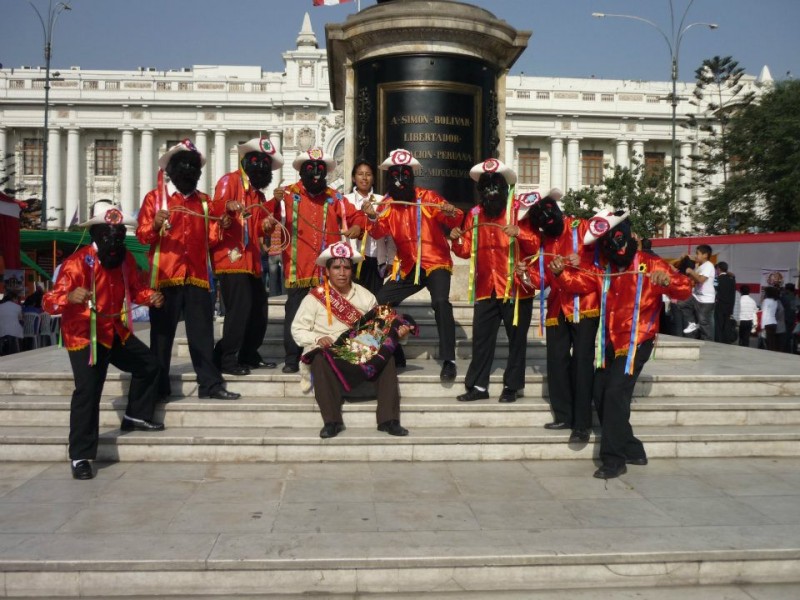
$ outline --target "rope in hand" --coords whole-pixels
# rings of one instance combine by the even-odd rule
[[[599,273],[593,270],[578,266],[575,266],[568,262],[564,267],[584,272],[602,278],[607,275],[611,277],[626,275],[637,275],[641,273],[638,271],[628,270],[624,271],[607,273]],[[537,261],[542,256],[560,257],[566,259],[567,257],[554,253],[546,253],[542,252],[523,258],[520,262],[526,263],[530,265]],[[648,278],[654,273],[651,272],[641,272]]]

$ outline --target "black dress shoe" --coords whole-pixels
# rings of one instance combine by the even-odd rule
[[[390,420],[385,422],[378,425],[377,430],[388,433],[389,435],[398,436],[407,436],[409,432],[407,429],[401,426],[398,420]]]
[[[569,443],[587,443],[590,439],[590,431],[587,429],[574,429],[571,434],[569,439]]]
[[[544,425],[544,428],[550,430],[562,430],[571,428],[569,424],[564,422],[552,422]]]
[[[477,388],[472,388],[465,393],[456,397],[459,402],[468,402],[472,401],[488,399],[489,395],[488,390],[478,390]]]
[[[273,369],[277,367],[277,363],[260,360],[258,362],[246,363],[246,366],[252,369],[258,369],[262,368],[267,369]]]
[[[229,391],[224,388],[219,388],[209,393],[200,393],[198,398],[205,399],[234,400],[241,398],[241,394]]]
[[[504,387],[504,388],[500,396],[498,401],[501,403],[512,403],[516,401],[518,397],[518,392],[509,388]]]
[[[628,471],[624,463],[618,466],[608,465],[602,466],[594,472],[593,477],[600,479],[611,479],[616,478]]]
[[[246,366],[240,364],[230,368],[221,369],[221,373],[228,375],[239,376],[245,376],[250,374],[250,369]]]
[[[342,423],[326,423],[320,431],[320,438],[325,439],[336,437],[338,434],[346,429],[346,426]]]
[[[87,480],[92,479],[94,475],[91,464],[89,460],[80,460],[77,464],[71,465],[72,475],[74,479],[81,480]]]
[[[286,364],[282,369],[282,372],[286,374],[295,373],[299,372],[299,366],[295,365]]]
[[[444,382],[449,382],[455,380],[457,374],[457,370],[456,365],[453,361],[444,361],[440,374],[440,380]]]
[[[626,464],[628,465],[641,466],[645,466],[649,463],[647,457],[642,457],[640,458],[626,459]]]
[[[134,431],[134,430],[151,432],[164,430],[164,424],[151,421],[144,419],[137,419],[124,415],[120,427],[121,431]]]

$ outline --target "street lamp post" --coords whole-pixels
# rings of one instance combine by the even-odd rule
[[[676,29],[673,0],[669,0],[670,14],[670,26],[669,35],[653,21],[638,16],[623,14],[614,14],[595,12],[591,16],[598,18],[620,18],[640,21],[656,29],[665,40],[670,54],[671,66],[671,151],[672,156],[671,167],[669,218],[669,235],[674,236],[676,232],[677,210],[676,196],[677,182],[677,138],[676,131],[678,98],[677,93],[678,68],[680,47],[683,37],[688,30],[696,26],[705,26],[712,30],[717,29],[718,25],[714,23],[706,23],[698,22],[684,25],[689,10],[694,0],[690,0],[683,13]]]
[[[44,38],[45,77],[44,122],[42,164],[42,190],[40,228],[47,229],[47,172],[48,168],[49,118],[50,67],[53,30],[59,15],[66,10],[72,10],[68,3],[58,2],[54,7],[52,0],[48,1],[48,11],[45,19],[31,0],[27,0],[34,10],[41,23]]]

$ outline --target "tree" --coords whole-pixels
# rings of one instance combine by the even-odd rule
[[[768,231],[785,231],[800,230],[800,80],[779,82],[773,89],[764,94],[758,104],[752,104],[731,119],[727,136],[727,147],[732,160],[733,174],[717,196],[705,219],[711,223],[715,217],[717,225],[727,222],[734,224],[744,218],[746,226],[757,226]]]
[[[570,190],[563,200],[565,212],[581,218],[589,218],[602,206],[606,206],[629,210],[632,229],[643,237],[662,237],[668,214],[670,195],[669,181],[670,172],[667,168],[653,169],[645,169],[643,163],[637,158],[632,158],[630,168],[615,166],[610,176],[605,177],[600,185],[577,191]]]
[[[699,230],[698,223],[704,224],[707,233],[720,233],[735,223],[724,214],[725,203],[730,200],[721,191],[725,188],[718,185],[717,177],[721,176],[723,187],[731,176],[731,156],[728,146],[728,136],[731,120],[739,112],[751,104],[756,96],[741,81],[746,71],[730,56],[723,57],[715,56],[705,60],[695,72],[696,84],[690,104],[698,107],[698,113],[687,115],[687,121],[682,126],[696,130],[699,144],[699,153],[690,157],[693,163],[692,180],[689,187],[709,190],[709,198],[700,206],[691,207],[689,211],[695,230]]]

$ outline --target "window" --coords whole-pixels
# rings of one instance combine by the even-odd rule
[[[38,176],[42,175],[43,150],[43,140],[35,138],[25,138],[23,141],[23,171],[24,175]]]
[[[615,98],[613,93],[605,93],[601,94],[601,102],[614,102]]]
[[[540,170],[540,153],[539,149],[534,149],[524,148],[519,150],[519,182],[523,184],[539,184]]]
[[[548,92],[540,92],[542,91],[536,93],[537,100],[549,100],[550,98],[550,93]]]
[[[597,185],[601,184],[603,177],[603,152],[598,150],[584,150],[582,153],[582,181],[583,185]]]
[[[116,166],[118,149],[116,140],[95,140],[95,176],[114,176],[116,173]]]
[[[192,89],[192,84],[189,82],[178,82],[178,90],[181,91],[191,91]]]
[[[644,174],[648,179],[652,177],[657,177],[665,167],[665,153],[661,152],[645,152],[644,159]]]

